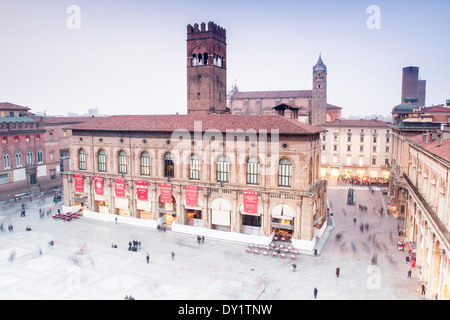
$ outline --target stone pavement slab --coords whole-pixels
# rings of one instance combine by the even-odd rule
[[[238,243],[207,239],[204,244],[198,244],[195,237],[131,226],[97,221],[84,218],[70,222],[58,221],[48,218],[40,219],[38,215],[39,208],[52,206],[52,197],[42,197],[26,203],[26,218],[19,215],[21,203],[0,204],[0,222],[14,225],[14,231],[0,234],[0,299],[62,299],[101,299],[108,300],[123,299],[126,294],[133,296],[137,299],[172,300],[283,300],[314,299],[313,290],[316,286],[319,291],[318,299],[353,300],[421,300],[420,287],[414,268],[412,280],[405,277],[410,266],[405,262],[405,252],[398,252],[395,247],[396,240],[397,220],[377,217],[373,212],[363,215],[344,205],[345,190],[329,190],[329,199],[333,204],[333,216],[334,228],[328,232],[328,238],[321,241],[323,247],[318,256],[300,255],[296,257],[297,270],[292,272],[291,260],[278,257],[264,256],[246,252],[247,246]],[[381,193],[360,190],[357,199],[381,207]],[[353,225],[353,215],[360,221],[370,222],[370,232],[362,232]],[[126,250],[130,240],[141,241],[142,247],[137,253]],[[377,266],[371,263],[371,258],[376,251],[378,258]],[[341,276],[337,278],[334,271],[338,265],[341,269]],[[345,235],[337,242],[335,235],[340,231]],[[50,240],[56,241],[53,251],[48,244]],[[82,245],[85,249],[85,255],[77,254]],[[146,264],[145,257],[147,251],[150,255],[150,263]],[[25,232],[25,225],[30,225],[33,231]],[[356,244],[355,252],[351,246],[351,240]],[[118,244],[118,248],[111,248],[112,243]],[[173,261],[171,256],[172,250],[176,254]],[[9,260],[14,251],[14,261]],[[372,241],[375,233],[377,242]]]

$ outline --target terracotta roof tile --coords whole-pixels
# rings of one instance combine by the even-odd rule
[[[7,102],[4,102],[0,103],[0,110],[20,110],[24,111],[26,110],[30,110],[30,108],[17,105]]]
[[[426,107],[421,110],[421,112],[427,113],[430,112],[435,113],[433,112],[445,113],[449,113],[450,115],[450,108],[446,107],[445,107],[442,105],[437,105],[439,106]]]
[[[326,127],[384,127],[388,128],[390,124],[391,123],[378,120],[363,120],[365,119],[357,120],[351,120],[341,119],[339,120],[333,121],[322,124],[319,126]]]
[[[176,130],[186,130],[193,132],[196,128],[194,123],[201,124],[202,131],[211,130],[218,130],[222,132],[229,130],[242,130],[246,132],[249,130],[267,130],[268,134],[272,130],[278,129],[280,134],[315,134],[324,131],[321,127],[305,124],[277,115],[249,115],[213,114],[211,115],[121,115],[102,118],[96,118],[95,120],[70,126],[69,129],[78,130],[113,131],[135,131],[158,132],[172,132]]]
[[[408,138],[408,140],[418,147],[422,148],[428,152],[433,154],[443,159],[449,163],[450,163],[450,139],[442,140],[439,146],[437,144],[437,140],[435,139],[430,142],[426,141],[423,141],[423,134],[421,134]]]

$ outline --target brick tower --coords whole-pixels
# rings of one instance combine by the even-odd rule
[[[320,55],[317,63],[313,68],[313,80],[312,97],[310,114],[310,118],[309,123],[315,125],[322,124],[326,122],[327,100],[327,67],[323,62]]]
[[[229,112],[226,101],[226,30],[213,22],[209,22],[206,30],[206,25],[203,21],[200,26],[197,24],[187,26],[187,108],[188,114],[225,113]]]

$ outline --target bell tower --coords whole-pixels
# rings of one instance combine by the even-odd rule
[[[320,55],[317,63],[313,68],[313,78],[312,99],[311,106],[309,123],[314,125],[318,125],[326,122],[327,100],[327,68],[325,64],[324,64]]]
[[[213,22],[209,22],[207,26],[204,22],[199,25],[197,24],[187,26],[187,108],[188,114],[229,113],[227,106],[226,85],[226,30]]]

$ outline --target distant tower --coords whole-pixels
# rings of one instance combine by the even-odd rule
[[[426,80],[418,80],[418,106],[421,107],[425,107],[426,105]]]
[[[309,123],[316,125],[321,124],[326,122],[327,98],[327,68],[325,64],[324,64],[320,55],[317,63],[313,68],[313,79],[312,98]]]
[[[403,68],[402,77],[402,91],[401,104],[405,103],[405,98],[418,98],[418,90],[419,68],[417,67],[410,66],[408,67]]]
[[[206,30],[206,25],[203,21],[200,26],[197,24],[187,26],[187,104],[188,114],[224,113],[228,113],[227,103],[226,82],[226,30],[213,22],[209,22]]]

